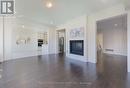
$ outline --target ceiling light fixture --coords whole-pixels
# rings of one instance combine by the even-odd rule
[[[50,24],[54,24],[54,21],[51,21]]]
[[[104,3],[107,3],[109,1],[105,0],[100,0]]]
[[[49,2],[46,2],[46,7],[48,8],[52,8],[53,5],[51,1],[47,1]]]
[[[116,28],[118,25],[118,24],[114,24]]]
[[[24,24],[23,26],[22,24],[22,28],[25,28]]]

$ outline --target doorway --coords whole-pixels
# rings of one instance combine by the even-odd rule
[[[58,35],[58,39],[57,37],[58,43],[58,53],[60,54],[64,54],[66,51],[66,33],[64,28],[63,30],[59,30],[57,31]]]
[[[111,56],[111,57],[118,56],[127,57],[127,15],[125,14],[126,15],[122,15],[114,17],[111,18],[98,21],[97,22],[97,45],[96,43],[97,47],[97,62],[98,62],[102,59],[100,58],[105,58],[103,57],[104,55]]]

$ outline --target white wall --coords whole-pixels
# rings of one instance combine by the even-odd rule
[[[28,24],[23,23],[25,24],[25,28],[23,28],[21,27],[23,26],[19,24],[14,27],[13,32],[14,30],[13,35],[12,42],[13,44],[12,49],[13,53],[12,56],[13,54],[12,58],[19,58],[33,56],[48,54],[55,54],[55,32],[54,27],[47,26],[43,25],[42,26],[38,24],[39,25],[34,24],[36,25],[31,24],[31,22]],[[42,51],[40,51],[39,52],[37,43],[38,35],[36,34],[40,33],[44,33],[42,32],[47,32],[48,34],[48,45],[45,45],[43,49],[42,47]],[[24,37],[28,37],[27,36],[31,38],[31,42],[27,44],[19,45],[16,44],[16,38],[18,34],[19,36],[19,33],[21,30],[22,29],[22,33]],[[49,49],[47,50],[43,50],[45,49]],[[47,51],[49,52],[47,53],[46,51]]]
[[[12,42],[11,40],[12,45],[12,49],[11,52],[12,50],[12,55],[11,59],[13,59],[27,57],[40,55],[44,55],[44,53],[43,52],[38,50],[38,45],[37,43],[38,35],[36,34],[40,33],[47,32],[52,28],[50,27],[45,25],[39,24],[41,23],[31,22],[26,20],[16,19],[15,24],[14,22],[15,26],[13,26],[12,33]],[[25,38],[29,37],[31,40],[30,42],[26,44],[22,44],[18,45],[16,44],[17,38],[20,36],[25,37]],[[24,25],[24,28],[21,27]]]
[[[71,58],[74,59],[87,62],[87,33],[86,35],[87,31],[86,33],[87,27],[87,16],[86,15],[79,17],[75,19],[69,21],[65,23],[67,24],[65,24],[58,26],[58,29],[56,30],[65,29],[66,31],[66,56]],[[70,46],[69,42],[70,44],[70,40],[84,40],[84,49],[85,47],[84,52],[84,56],[77,55],[71,54],[70,53],[70,48],[69,44]],[[70,30],[76,28],[81,28],[79,27],[84,27],[85,31],[84,29],[84,37],[83,38],[79,38],[73,39],[70,37]]]
[[[0,62],[3,61],[3,21],[1,16],[0,19]]]
[[[4,48],[4,56],[5,54],[4,59],[5,60],[10,60],[12,57],[12,53],[11,48],[12,50],[11,46],[12,48],[12,42],[11,44],[12,40],[12,30],[14,26],[14,23],[15,19],[11,17],[5,17],[5,19],[4,23],[5,21],[4,25],[5,23],[4,27],[5,25],[4,30],[4,34],[5,32],[4,37],[4,45],[5,43]]]
[[[51,28],[49,31],[49,54],[55,54],[57,52],[56,49],[56,30],[55,29],[57,28]]]
[[[49,26],[38,23],[33,22],[19,19],[17,19],[14,17],[5,17],[5,56],[4,61],[7,60],[9,60],[19,58],[33,56],[39,55],[39,51],[38,53],[37,50],[37,32],[43,32],[45,31],[50,32],[48,31],[54,27],[50,26]],[[21,30],[22,29],[23,36],[27,36],[31,37],[31,42],[29,44],[23,45],[17,45],[16,43],[16,39],[18,36]],[[0,37],[1,35],[0,40],[0,58],[2,58],[3,52],[2,53],[3,49],[2,51],[3,45],[2,47],[3,42],[2,44],[3,39],[2,34],[3,36],[2,28],[3,30],[2,26],[3,22],[2,18],[0,18],[0,34],[1,32]],[[23,30],[22,25],[26,26],[25,27]],[[56,34],[53,32],[51,35],[48,36],[53,36],[52,34]],[[50,45],[48,46],[54,47],[54,45]],[[51,49],[49,53],[52,53]],[[40,54],[41,55],[42,55],[42,51]],[[50,37],[52,38],[54,37]]]
[[[0,52],[0,56],[2,60],[3,62],[3,60],[7,60],[11,59],[11,41],[12,33],[12,29],[14,25],[14,18],[12,17],[4,17],[4,48],[3,45],[3,30],[2,32],[3,28],[3,20],[1,16],[0,21],[0,37],[1,35],[0,40],[0,45],[1,49]],[[3,56],[3,48],[4,50],[4,59]]]
[[[128,18],[127,22],[128,20],[127,25],[128,23],[127,28],[128,28],[127,33],[128,39],[127,37],[128,40],[128,44],[127,42],[128,48],[128,53],[127,64],[128,72],[130,72],[130,24],[129,26],[130,22],[130,10],[128,13]]]
[[[12,31],[12,42],[11,40],[12,46],[12,58],[15,59],[16,58],[20,58],[35,55],[33,56],[37,55],[37,47],[38,49],[37,44],[37,32],[32,29],[28,28],[24,27],[26,28],[22,28],[22,26],[20,26],[16,25],[19,27],[14,27]],[[25,38],[30,38],[30,42],[26,44],[16,44],[16,42],[20,37]]]
[[[13,31],[12,34],[12,50],[13,52],[17,52],[32,51],[36,51],[37,49],[37,32],[31,29],[19,27],[15,27],[12,31]],[[29,43],[25,44],[18,44],[20,45],[16,44],[16,42],[20,37],[24,38],[27,39],[25,38],[30,38],[31,39]]]
[[[107,29],[107,30],[103,32],[104,36],[104,43],[103,41],[104,45],[104,53],[108,53],[112,54],[123,55],[127,56],[127,40],[126,42],[127,38],[127,30],[125,29],[119,28],[121,29]],[[105,49],[113,49],[114,51],[113,52],[105,51]]]

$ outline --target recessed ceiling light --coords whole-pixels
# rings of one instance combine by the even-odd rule
[[[22,28],[25,28],[24,24],[23,26],[22,24]]]
[[[107,3],[109,1],[107,0],[100,0],[104,3]]]
[[[54,21],[51,21],[50,24],[54,24]]]
[[[52,2],[47,2],[46,5],[47,8],[52,8],[53,5]]]
[[[116,28],[118,25],[118,24],[114,24]]]

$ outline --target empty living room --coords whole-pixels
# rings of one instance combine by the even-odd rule
[[[130,0],[0,0],[0,88],[130,88]]]

